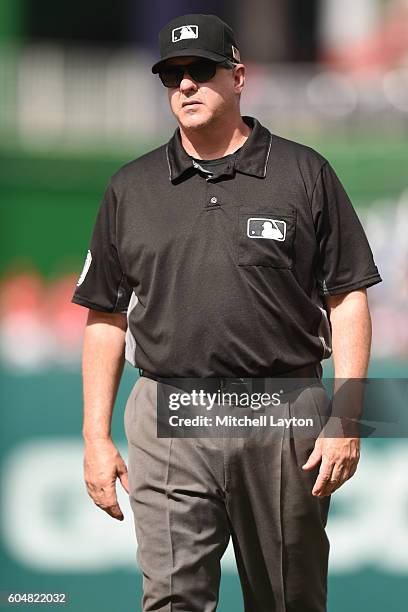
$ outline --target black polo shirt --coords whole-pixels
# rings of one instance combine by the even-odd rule
[[[165,377],[268,376],[280,374],[321,360],[331,355],[330,328],[323,297],[374,285],[381,280],[362,226],[340,182],[327,160],[312,149],[272,134],[254,118],[243,117],[252,130],[246,142],[229,161],[209,177],[196,167],[182,146],[178,127],[168,143],[123,166],[111,179],[99,208],[85,265],[72,299],[76,303],[99,311],[127,313],[126,358],[135,366]]]

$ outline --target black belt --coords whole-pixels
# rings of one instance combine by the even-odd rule
[[[322,371],[320,362],[287,372],[269,377],[225,377],[203,378],[183,378],[165,377],[159,376],[139,368],[139,372],[140,376],[147,377],[160,383],[182,389],[187,392],[203,390],[205,392],[214,393],[218,391],[222,393],[242,393],[255,392],[262,393],[265,389],[266,382],[269,381],[284,379],[289,379],[285,385],[285,390],[289,391],[306,384],[299,379],[316,379],[320,380]]]

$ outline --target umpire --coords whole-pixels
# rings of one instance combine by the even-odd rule
[[[139,562],[144,578],[143,611],[213,612],[217,607],[221,558],[232,537],[247,612],[322,612],[326,610],[329,543],[325,530],[331,494],[354,474],[359,460],[359,437],[293,439],[285,430],[260,438],[229,437],[213,439],[157,437],[156,408],[158,383],[165,378],[212,380],[218,385],[279,376],[321,378],[321,361],[333,355],[336,379],[363,378],[367,373],[371,340],[371,324],[365,289],[381,281],[366,236],[346,193],[328,161],[312,149],[270,133],[257,119],[240,114],[240,99],[247,74],[232,29],[215,15],[190,14],[174,19],[160,30],[160,60],[151,68],[167,89],[170,108],[179,126],[168,143],[123,166],[111,179],[99,208],[85,264],[71,301],[89,308],[83,348],[85,479],[88,492],[96,504],[117,520],[124,519],[114,491],[117,477],[128,492],[135,520]],[[125,358],[141,372],[125,408],[125,429],[129,444],[129,473],[111,438],[111,417]],[[320,400],[306,389],[284,405],[285,414],[292,417],[315,411]]]

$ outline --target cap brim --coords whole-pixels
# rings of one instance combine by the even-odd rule
[[[167,55],[160,59],[161,60],[154,64],[151,70],[153,74],[158,73],[163,64],[168,60],[173,58],[180,57],[187,57],[187,56],[204,58],[212,60],[218,62],[229,61],[233,61],[227,57],[213,52],[200,49],[195,49],[189,48],[187,49],[183,49]]]

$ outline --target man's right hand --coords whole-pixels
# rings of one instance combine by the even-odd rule
[[[127,466],[110,438],[102,438],[104,439],[86,440],[85,445],[84,464],[84,477],[87,490],[94,503],[114,518],[121,521],[124,517],[117,500],[116,491],[116,479],[119,478],[124,489],[129,493]]]

